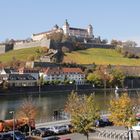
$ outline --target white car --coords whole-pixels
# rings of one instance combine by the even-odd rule
[[[69,132],[68,126],[66,125],[63,125],[59,126],[53,126],[49,128],[49,129],[55,133],[56,134],[65,134]]]
[[[136,126],[132,126],[132,129],[138,131],[140,131],[140,122],[138,122]]]

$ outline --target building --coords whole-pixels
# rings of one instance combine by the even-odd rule
[[[26,68],[22,67],[24,68],[19,68],[18,72],[20,73],[18,74],[28,74],[35,78],[37,81],[39,78],[39,70],[34,69],[30,68]]]
[[[48,82],[57,81],[63,82],[65,81],[69,81],[70,83],[74,81],[75,81],[75,83],[79,85],[84,84],[85,80],[85,75],[80,68],[69,68],[53,67],[48,67],[48,68],[44,70],[44,72],[39,75],[43,75],[43,76],[44,81],[50,81]]]
[[[32,37],[31,37],[33,41],[38,41],[44,38],[45,36],[46,38],[48,34],[49,35],[53,33],[57,33],[60,32],[64,34],[64,35],[73,36],[87,38],[91,38],[95,37],[93,35],[93,29],[92,25],[90,25],[86,28],[85,29],[81,28],[70,27],[70,26],[67,20],[66,20],[63,26],[62,27],[61,29],[58,25],[55,25],[52,30],[45,32],[38,33],[36,34],[32,34]]]
[[[70,26],[67,20],[66,20],[63,26],[63,33],[66,35],[80,37],[89,38],[93,38],[93,29],[92,25],[90,25],[86,28],[88,29],[77,28],[71,27]]]
[[[59,32],[63,33],[63,30],[61,28],[60,29],[58,25],[55,25],[52,30],[44,32],[34,34],[33,33],[31,37],[33,41],[39,41],[46,37],[48,36],[46,35],[49,35],[53,33],[59,33]]]
[[[27,86],[29,87],[32,86],[36,86],[37,84],[37,80],[35,78],[28,74],[10,74],[6,82],[7,82],[9,88],[10,87],[23,87],[21,86],[26,87],[24,86],[28,87]]]
[[[3,80],[7,80],[10,74],[18,74],[17,70],[13,68],[3,68],[0,70],[0,74],[3,78]]]

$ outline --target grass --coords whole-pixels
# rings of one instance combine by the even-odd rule
[[[80,64],[93,64],[91,63],[106,65],[106,64],[117,65],[137,66],[139,66],[140,64],[140,59],[134,59],[124,58],[121,54],[117,52],[113,49],[108,49],[94,48],[90,48],[90,49],[75,51],[74,51],[71,53],[66,53],[64,57],[64,62],[74,62]],[[4,54],[1,54],[0,57],[0,61],[4,63],[6,63],[12,60],[14,56],[17,60],[26,61],[27,61],[28,57],[32,55],[35,55],[36,51],[39,47],[35,47],[33,48],[23,49],[10,51]]]
[[[6,63],[12,60],[14,56],[16,59],[16,60],[27,61],[28,57],[32,55],[35,55],[36,51],[39,47],[33,47],[35,48],[31,48],[16,50],[10,51],[4,54],[1,54],[0,57],[0,61],[4,63]]]
[[[133,59],[125,58],[119,53],[115,51],[117,50],[111,49],[94,48],[89,48],[91,49],[83,50],[75,51],[71,53],[66,53],[64,58],[64,62],[72,62],[80,64],[93,64],[91,63],[106,65],[110,64],[113,65],[122,65],[135,66],[139,66],[140,64],[140,59]]]

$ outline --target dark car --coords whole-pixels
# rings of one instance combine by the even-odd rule
[[[44,128],[40,128],[32,130],[31,134],[34,136],[38,136],[42,137],[51,136],[55,133],[48,128],[42,127]]]
[[[113,124],[111,121],[110,122],[108,118],[102,118],[100,119],[95,121],[95,126],[98,127],[112,126]]]
[[[15,140],[25,140],[25,135],[19,131],[15,131],[14,134],[14,136]],[[13,131],[9,131],[9,132],[6,133],[9,134],[13,137]]]
[[[60,137],[52,136],[50,137],[43,138],[43,140],[60,140]]]
[[[0,136],[0,140],[13,140],[13,136],[12,138],[11,134],[7,133],[1,133]]]

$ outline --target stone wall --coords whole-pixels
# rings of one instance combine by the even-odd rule
[[[81,45],[85,46],[87,48],[102,48],[109,49],[113,49],[116,48],[112,45],[108,44],[103,44],[89,43],[81,43]]]
[[[43,38],[45,39],[43,39],[40,41],[34,41],[26,42],[22,44],[15,44],[14,46],[14,50],[19,50],[20,49],[27,48],[38,47],[38,46],[42,47],[46,47],[50,48],[50,45],[51,41],[47,39]]]
[[[0,44],[0,54],[2,54],[11,50],[13,50],[13,44],[8,44],[2,43],[4,44]]]
[[[5,52],[5,44],[0,44],[0,54],[6,53]]]
[[[126,52],[130,53],[135,54],[135,55],[140,57],[140,47],[125,47],[123,48],[124,52]]]

